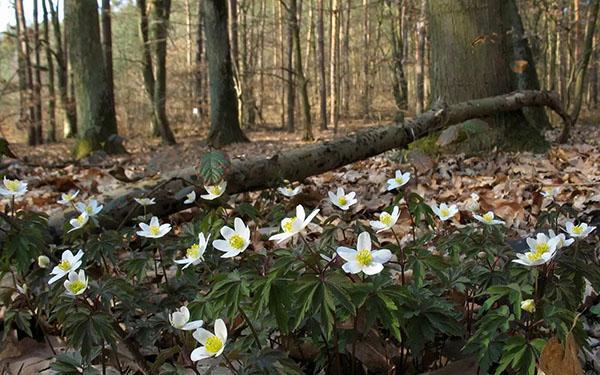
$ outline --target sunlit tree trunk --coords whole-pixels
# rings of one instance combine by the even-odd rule
[[[101,34],[102,50],[106,69],[107,85],[107,94],[113,108],[115,106],[114,89],[113,66],[112,43],[111,6],[110,0],[102,0],[101,7]]]
[[[38,17],[38,2],[37,0],[33,2],[33,31],[34,61],[34,75],[33,88],[34,110],[34,124],[35,132],[33,144],[39,144],[43,143],[42,114],[42,91],[41,68],[41,50],[40,35]]]
[[[343,70],[341,83],[343,83],[343,95],[341,95],[341,112],[348,116],[350,108],[351,92],[351,81],[352,77],[350,67],[350,24],[351,10],[353,5],[352,0],[347,0],[343,3],[345,12],[343,19],[344,20],[343,35],[340,54],[345,58],[340,59],[343,63]]]
[[[48,4],[51,17],[54,40],[54,44],[55,56],[57,64],[57,68],[56,73],[60,102],[64,117],[63,122],[63,135],[66,139],[77,135],[77,120],[76,105],[74,96],[69,95],[69,81],[68,60],[66,48],[66,37],[63,41],[58,13],[58,9],[54,5],[52,0],[48,0]]]
[[[362,104],[362,112],[363,116],[368,116],[370,112],[370,84],[371,86],[370,77],[370,64],[371,58],[369,50],[370,32],[370,23],[369,12],[370,14],[369,0],[363,0],[363,46],[362,51],[363,73],[363,81]]]
[[[294,28],[293,24],[295,21],[295,6],[293,10],[294,14],[292,12],[292,5],[285,5],[287,17],[287,26],[286,59],[286,73],[287,101],[286,113],[287,111],[286,122],[286,130],[289,132],[294,132],[295,126],[295,92],[296,88],[295,81],[295,75],[293,62]]]
[[[226,3],[222,0],[203,0],[207,58],[210,78],[211,128],[208,139],[209,143],[213,146],[218,147],[237,142],[244,142],[248,140],[240,128],[236,94],[234,86],[232,65],[227,23],[228,14]]]
[[[330,122],[334,128],[334,134],[337,133],[339,117],[339,106],[338,102],[339,94],[339,41],[340,32],[339,9],[338,0],[332,0],[331,11],[331,26],[332,30],[331,33],[330,54],[331,52],[330,63]]]
[[[26,113],[26,116],[22,118],[26,124],[28,129],[27,136],[27,141],[29,145],[36,145],[35,112],[35,103],[33,85],[33,77],[30,48],[26,20],[22,0],[15,0],[15,14],[17,21],[17,28],[19,31],[19,50],[21,55],[22,65],[24,69],[25,85],[25,92],[23,96],[27,105],[27,111],[22,111],[22,113]]]
[[[48,85],[48,124],[46,141],[49,143],[56,142],[56,105],[55,82],[54,60],[52,48],[50,44],[48,11],[46,3],[46,0],[42,0],[43,22],[43,32],[44,38],[47,69]]]
[[[325,65],[325,46],[324,42],[325,38],[324,33],[324,17],[323,0],[317,0],[317,19],[316,23],[317,43],[317,54],[316,58],[318,67],[319,85],[319,108],[320,130],[326,130],[328,121],[327,112],[327,91],[326,89],[327,85]]]
[[[302,54],[300,40],[300,29],[297,12],[297,4],[296,0],[290,0],[289,10],[290,16],[291,30],[293,34],[293,40],[295,54],[294,58],[295,62],[295,73],[297,77],[297,80],[300,91],[300,95],[302,102],[302,109],[304,124],[304,129],[303,140],[313,140],[314,138],[312,131],[311,113],[308,92],[308,82],[305,77],[302,62]]]
[[[205,113],[204,91],[203,72],[203,51],[204,47],[203,34],[203,18],[202,5],[200,1],[198,5],[197,14],[197,22],[195,36],[195,50],[194,55],[193,78],[193,92],[195,113],[196,119],[201,119]]]
[[[98,7],[95,0],[65,0],[64,4],[65,10],[65,24],[69,55],[72,67],[77,104],[79,139],[74,153],[77,158],[85,157],[95,150],[103,149],[110,153],[125,151],[122,147],[112,136],[117,134],[117,126],[114,108],[111,104],[108,93],[107,76],[101,46],[98,13]]]
[[[417,25],[417,44],[415,61],[415,77],[416,105],[415,109],[417,115],[423,112],[425,107],[424,98],[424,82],[425,60],[425,49],[426,27],[425,25],[426,9],[427,0],[420,0],[420,10]]]
[[[403,28],[403,0],[388,0],[387,5],[391,17],[389,17],[390,21],[392,52],[392,66],[393,78],[392,91],[395,103],[399,113],[407,109],[408,103],[408,85],[403,66],[404,61],[403,56],[405,41],[404,36],[402,32]]]

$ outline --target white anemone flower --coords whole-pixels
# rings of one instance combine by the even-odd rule
[[[496,225],[505,224],[505,222],[501,220],[494,219],[495,215],[492,211],[488,211],[485,215],[480,215],[474,214],[473,217],[480,222],[487,225]]]
[[[186,204],[191,204],[195,202],[196,200],[196,193],[193,189],[189,194],[186,195],[186,198],[183,203]]]
[[[82,264],[81,259],[85,253],[80,249],[75,256],[70,250],[65,250],[62,254],[61,258],[61,262],[56,266],[55,266],[51,272],[51,275],[55,275],[48,281],[48,284],[51,284],[58,280],[67,275],[72,271],[76,271]]]
[[[204,234],[200,233],[198,236],[198,243],[191,246],[186,250],[186,254],[184,258],[180,259],[174,260],[175,263],[180,264],[184,264],[183,269],[187,268],[191,265],[196,265],[203,261],[205,252],[210,238],[210,234],[205,238]]]
[[[203,326],[203,320],[190,321],[190,312],[186,306],[183,306],[171,314],[169,314],[169,321],[172,326],[177,329],[186,330],[195,330]]]
[[[480,209],[480,205],[479,202],[480,198],[478,194],[474,193],[471,193],[470,198],[465,202],[464,207],[468,210],[472,212],[476,212]]]
[[[276,234],[270,237],[269,240],[276,241],[279,243],[284,241],[289,238],[290,238],[304,230],[307,225],[313,220],[320,210],[318,209],[313,210],[308,216],[305,215],[305,211],[302,205],[297,205],[296,210],[296,216],[289,218],[284,218],[281,222],[282,233]]]
[[[135,201],[142,206],[144,206],[144,207],[156,204],[155,198],[148,198],[144,197],[142,198],[134,198]]]
[[[233,229],[227,226],[222,227],[220,231],[221,234],[224,239],[215,240],[212,244],[214,248],[225,253],[220,257],[225,258],[235,257],[247,249],[250,243],[250,230],[240,218],[234,218],[234,227]]]
[[[555,255],[557,251],[557,245],[559,241],[558,237],[550,238],[542,233],[538,233],[535,239],[528,237],[526,241],[531,251],[524,253],[517,253],[516,255],[518,259],[511,260],[514,262],[527,266],[536,266],[544,264],[550,261]]]
[[[302,191],[302,187],[300,186],[293,188],[290,186],[286,186],[284,187],[279,187],[277,188],[278,192],[285,196],[290,198],[293,197],[297,195]]]
[[[454,216],[458,213],[458,209],[456,205],[451,205],[449,206],[445,203],[440,203],[439,207],[435,204],[431,205],[431,208],[434,213],[438,216],[440,220],[445,221],[452,218]]]
[[[57,201],[57,203],[63,205],[67,205],[69,204],[76,198],[80,191],[78,190],[77,190],[74,192],[62,193],[61,195],[61,199]]]
[[[79,273],[73,272],[75,271],[70,271],[68,275],[68,279],[64,281],[64,286],[66,290],[66,294],[72,296],[76,296],[81,294],[87,289],[88,285],[88,279],[85,274],[84,270],[80,270]]]
[[[552,186],[547,186],[549,187],[544,187],[541,192],[541,195],[547,198],[553,199],[560,193],[561,189],[560,187]]]
[[[395,173],[395,177],[391,179],[388,179],[386,183],[386,190],[389,191],[399,188],[403,186],[409,182],[411,176],[410,172],[406,172],[402,173],[402,171],[396,169]]]
[[[548,232],[550,239],[552,239],[557,238],[556,245],[557,250],[561,249],[561,248],[570,246],[571,244],[575,242],[575,239],[571,238],[567,239],[563,232],[559,234],[557,236],[551,228]]]
[[[391,214],[385,211],[381,212],[379,215],[379,219],[375,221],[369,221],[370,225],[373,229],[377,231],[377,233],[390,229],[395,225],[400,215],[400,210],[398,206],[394,206],[393,210]]]
[[[193,334],[193,336],[202,346],[193,350],[191,354],[191,360],[195,362],[196,361],[212,357],[218,357],[223,352],[227,338],[227,329],[223,320],[221,319],[217,319],[214,324],[214,334],[203,328],[198,328]]]
[[[167,223],[161,225],[158,218],[155,216],[153,216],[148,224],[144,223],[138,223],[141,230],[136,232],[138,236],[149,238],[160,238],[164,236],[172,230],[171,225]]]
[[[577,238],[584,238],[588,236],[591,232],[595,230],[596,226],[590,226],[589,227],[587,223],[581,223],[577,225],[576,225],[572,222],[566,222],[565,228],[567,233],[572,237]]]
[[[88,221],[89,221],[89,217],[87,213],[86,212],[82,212],[75,218],[69,220],[69,224],[73,227],[67,232],[69,233],[76,230],[83,228]]]
[[[88,216],[93,217],[97,215],[103,208],[103,205],[99,205],[97,201],[95,199],[91,199],[87,204],[80,202],[76,203],[75,207],[79,212],[83,213],[83,212],[87,213]]]
[[[50,260],[47,256],[43,255],[39,255],[37,259],[38,266],[41,268],[47,268],[50,264]]]
[[[389,261],[392,256],[390,250],[384,249],[373,251],[371,249],[371,239],[368,232],[362,232],[358,237],[356,250],[346,247],[338,247],[336,251],[339,256],[347,262],[341,268],[347,273],[358,274],[356,273],[362,272],[368,275],[375,275],[383,270],[383,264]]]
[[[21,181],[17,179],[12,180],[6,178],[6,175],[3,179],[3,184],[0,188],[0,194],[6,197],[18,197],[24,195],[27,191],[27,183]]]
[[[220,184],[216,185],[205,185],[204,187],[206,190],[208,194],[201,195],[201,199],[202,198],[206,200],[213,200],[221,196],[225,192],[227,185],[227,181],[222,181]]]
[[[355,199],[356,193],[354,192],[350,192],[346,194],[343,188],[339,187],[338,188],[336,193],[328,192],[330,200],[334,205],[343,210],[347,210],[353,205],[358,202],[356,198]]]

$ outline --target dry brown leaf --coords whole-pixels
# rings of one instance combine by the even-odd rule
[[[577,354],[578,354],[578,347],[572,335],[569,335],[567,339],[566,345],[563,346],[556,337],[550,339],[544,348],[540,357],[539,364],[539,368],[547,375],[578,375],[583,373]]]

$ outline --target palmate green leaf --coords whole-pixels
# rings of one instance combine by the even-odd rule
[[[8,309],[4,314],[4,328],[3,332],[4,336],[10,332],[8,328],[12,326],[13,322],[17,328],[26,333],[29,337],[33,337],[31,329],[31,316],[30,312],[24,310],[20,310]]]
[[[230,165],[230,161],[226,155],[221,151],[217,150],[213,150],[208,152],[201,157],[198,172],[205,184],[212,185],[219,183],[222,179],[227,169]]]
[[[247,361],[245,361],[244,367],[240,369],[240,373],[245,374],[257,374],[280,375],[300,375],[304,373],[296,364],[293,360],[289,359],[285,353],[281,351],[268,348],[263,348],[257,353],[251,355]]]
[[[250,295],[250,290],[248,281],[250,274],[246,273],[242,275],[239,271],[236,270],[226,274],[219,274],[215,279],[215,283],[208,297],[215,305],[220,306],[229,317],[233,318],[238,312],[242,297],[246,297]]]
[[[68,315],[63,323],[63,330],[68,339],[69,345],[74,348],[79,348],[83,358],[89,358],[95,348],[101,345],[103,341],[107,342],[112,345],[116,345],[115,338],[116,334],[112,326],[112,319],[108,314],[101,312],[94,312],[80,306],[75,312],[71,311]]]
[[[537,359],[546,343],[544,339],[539,338],[528,342],[525,337],[516,335],[509,338],[506,342],[503,348],[503,353],[495,373],[497,375],[505,373],[505,370],[509,367],[518,373],[531,375],[535,374]]]
[[[14,264],[19,272],[23,274],[46,246],[47,240],[49,236],[47,228],[47,215],[26,211],[19,211],[16,218],[13,219],[14,226],[11,225],[10,229],[3,240],[1,259],[2,264],[6,265],[10,265]]]
[[[315,277],[304,277],[299,280],[297,285],[293,293],[296,302],[299,307],[293,327],[296,329],[298,328],[304,319],[306,314],[311,307],[313,302],[313,298],[318,288],[321,283],[319,279]]]

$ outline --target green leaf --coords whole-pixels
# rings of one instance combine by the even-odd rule
[[[200,160],[200,166],[198,172],[205,184],[210,185],[218,184],[222,180],[227,169],[230,165],[230,162],[227,156],[222,152],[218,150],[213,150],[203,155]]]

